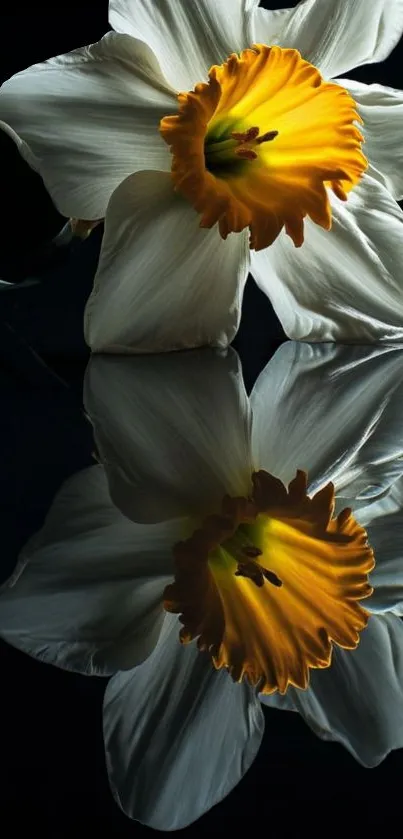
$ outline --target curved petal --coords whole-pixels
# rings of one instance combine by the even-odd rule
[[[246,233],[234,234],[224,242],[216,229],[200,230],[198,216],[190,206],[173,192],[170,176],[162,173],[140,172],[126,179],[114,193],[108,207],[103,243],[93,291],[85,310],[85,333],[87,342],[94,352],[136,353],[155,352],[209,345],[226,347],[234,336],[239,324],[241,301],[249,264],[249,253]]]
[[[65,669],[92,675],[104,675],[136,665],[151,652],[157,640],[163,620],[162,595],[166,583],[171,580],[171,548],[181,530],[177,522],[161,526],[147,527],[135,525],[120,514],[110,501],[104,472],[101,466],[94,466],[79,473],[65,483],[55,499],[41,531],[32,538],[23,549],[18,570],[0,592],[0,635],[7,642],[34,657]]]
[[[298,49],[304,58],[319,68],[324,76],[328,78],[336,76],[360,65],[383,61],[397,44],[403,32],[403,0],[354,0],[353,4],[351,0],[301,0],[294,9],[289,9],[282,26],[280,46]]]
[[[20,150],[29,163],[40,173],[59,211],[65,216],[91,220],[103,218],[112,192],[125,177],[138,170],[151,169],[170,171],[171,163],[169,151],[159,134],[159,120],[176,107],[176,96],[163,77],[155,56],[148,46],[127,36],[109,33],[99,42],[34,66],[17,74],[5,82],[0,92],[0,118],[12,128],[25,144]]]
[[[332,229],[329,233],[308,220],[305,225],[305,243],[297,250],[286,235],[281,234],[270,248],[259,252],[252,252],[251,270],[258,284],[270,299],[287,335],[296,340],[352,342],[393,341],[403,340],[403,283],[401,269],[403,258],[403,213],[386,188],[369,175],[365,175],[362,181],[350,194],[347,205],[334,196]]]
[[[253,9],[251,13],[250,25],[252,36],[251,43],[259,43],[269,45],[277,45],[282,46],[282,34],[285,27],[288,23],[295,10],[292,8],[273,10],[266,9],[259,6]]]
[[[286,694],[280,694],[277,690],[275,693],[269,694],[259,694],[259,698],[262,704],[266,707],[276,710],[298,712],[288,690]]]
[[[372,165],[381,174],[384,183],[397,201],[403,197],[403,149],[401,139],[403,135],[403,91],[377,84],[368,85],[354,80],[346,79],[337,79],[338,83],[349,90],[358,106],[358,110],[364,122],[361,129],[365,138],[365,153]]]
[[[17,147],[21,155],[24,159],[35,171],[39,171],[39,162],[38,162],[26,143],[19,137],[10,125],[1,120],[0,121],[0,130],[7,134]],[[1,88],[0,90],[0,109],[1,107]]]
[[[353,506],[354,510],[373,503],[384,494],[403,472],[403,433],[401,419],[401,409],[403,390],[403,348],[386,346],[370,347],[298,344],[291,341],[280,348],[257,380],[251,396],[252,416],[252,450],[255,464],[279,477],[285,484],[290,481],[298,468],[308,472],[312,493],[330,481],[334,482],[340,505]]]
[[[87,369],[84,391],[85,407],[93,425],[98,454],[105,467],[112,499],[123,513],[136,521],[150,522],[186,515],[199,517],[220,509],[223,496],[227,493],[240,495],[249,489],[251,472],[249,404],[243,384],[239,359],[232,349],[225,355],[207,349],[196,351],[138,358],[93,356]]]
[[[159,58],[163,71],[173,86],[180,90],[192,89],[197,82],[205,81],[210,67],[227,59],[230,54],[251,45],[253,40],[250,29],[250,11],[258,4],[258,0],[211,0],[200,0],[193,2],[186,0],[177,0],[173,3],[166,0],[109,0],[109,23],[116,31],[126,33],[146,42]]]
[[[183,647],[179,642],[179,624],[174,616],[166,616],[159,643],[148,660],[130,673],[115,675],[106,689],[104,704],[104,733],[109,778],[114,796],[127,815],[155,829],[176,830],[187,826],[225,797],[241,779],[255,758],[263,733],[263,714],[253,690],[247,684],[235,684],[227,673],[214,671],[208,657],[198,651],[195,643]]]
[[[362,634],[358,648],[353,651],[334,648],[332,664],[329,669],[313,672],[310,687],[304,692],[291,689],[291,697],[295,707],[315,733],[324,740],[334,740],[345,746],[360,763],[367,767],[378,766],[391,750],[403,747],[403,623],[398,617],[390,616],[373,616]]]
[[[403,480],[401,476],[390,488],[381,499],[356,510],[357,519],[366,527],[370,544],[374,550],[376,559],[376,565],[370,576],[370,581],[374,589],[373,595],[366,601],[366,608],[375,613],[391,612],[403,617]]]

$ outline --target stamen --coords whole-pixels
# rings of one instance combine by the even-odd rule
[[[273,572],[269,570],[265,569],[262,569],[262,572],[267,581],[271,583],[275,586],[280,588],[283,584],[282,580]]]
[[[272,571],[261,567],[254,559],[262,554],[261,549],[252,545],[242,547],[242,552],[246,557],[250,557],[252,561],[238,560],[237,569],[235,572],[235,576],[242,576],[251,579],[260,589],[264,584],[265,579],[273,585],[280,588],[283,584],[281,579]]]
[[[242,159],[253,160],[257,159],[258,156],[256,152],[255,153],[252,149],[244,148],[238,148],[234,150],[235,154]]]
[[[255,558],[258,556],[262,555],[262,551],[258,547],[251,545],[246,545],[242,547],[242,553],[248,557],[251,558]]]
[[[254,140],[258,137],[260,130],[258,126],[254,126],[249,129],[245,132],[232,132],[230,136],[234,139],[242,143],[250,142]]]
[[[278,131],[274,130],[272,131],[266,132],[265,134],[260,137],[258,136],[256,140],[256,144],[261,144],[265,142],[271,141],[277,137],[279,133]]]
[[[248,562],[239,561],[237,569],[235,572],[235,576],[241,576],[249,579],[254,582],[257,587],[261,588],[264,584],[264,577],[263,570],[256,563],[252,561]]]

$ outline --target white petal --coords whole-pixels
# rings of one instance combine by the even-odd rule
[[[252,35],[252,39],[251,43],[262,43],[268,45],[277,45],[282,46],[282,41],[283,31],[296,11],[292,8],[273,10],[266,9],[259,6],[252,11],[250,24]]]
[[[200,230],[198,214],[188,204],[173,192],[170,175],[161,173],[141,172],[125,180],[112,196],[107,212],[104,238],[93,292],[88,301],[85,318],[86,341],[94,352],[155,352],[209,345],[224,347],[232,340],[239,324],[241,301],[249,264],[247,233],[231,234],[225,242],[219,236],[217,226],[211,230]]]
[[[374,613],[382,613],[390,611],[403,617],[403,480],[401,476],[389,489],[381,499],[356,510],[357,519],[367,528],[369,541],[375,552],[376,564],[375,568],[370,576],[370,581],[374,589],[373,595],[365,602],[365,606]]]
[[[282,695],[277,692],[269,695],[259,694],[259,698],[262,704],[265,706],[275,710],[288,711],[296,712],[297,710],[294,703],[292,699],[289,690],[286,694]]]
[[[308,471],[312,492],[330,481],[334,481],[341,505],[360,508],[382,496],[403,472],[403,436],[401,418],[401,408],[403,393],[403,349],[396,347],[370,347],[298,344],[290,342],[280,348],[257,380],[251,396],[251,405],[253,414],[252,443],[254,462],[289,483],[297,468]]]
[[[363,766],[372,767],[380,764],[390,751],[403,747],[403,623],[398,617],[390,616],[373,616],[362,634],[358,649],[351,651],[335,648],[331,668],[312,672],[310,687],[305,692],[291,689],[290,693],[295,706],[315,733],[324,740],[334,740],[345,746]]]
[[[0,593],[0,634],[3,639],[32,656],[66,669],[91,674],[103,675],[138,664],[149,654],[157,641],[163,618],[161,602],[164,587],[171,578],[171,547],[178,538],[181,530],[177,522],[166,525],[150,527],[135,525],[120,514],[111,503],[102,466],[95,466],[80,472],[65,483],[55,499],[41,531],[30,540],[23,550],[18,571]]]
[[[294,9],[290,9],[282,28],[280,46],[296,48],[300,51],[303,57],[318,67],[326,78],[336,76],[360,65],[383,61],[397,44],[403,31],[403,0],[343,0],[302,0]]]
[[[358,106],[358,110],[364,121],[364,125],[360,127],[365,137],[365,154],[371,164],[381,175],[385,184],[396,200],[400,200],[403,196],[403,147],[402,143],[403,129],[403,91],[377,84],[368,85],[354,80],[346,79],[337,79],[338,83],[350,91]]]
[[[244,387],[239,359],[233,349],[224,354],[205,349],[197,351],[136,358],[130,357],[93,356],[87,369],[84,391],[85,408],[93,424],[98,454],[105,467],[112,499],[124,514],[136,521],[159,521],[175,516],[201,516],[218,510],[225,494],[241,495],[249,490],[252,468],[250,454],[250,417],[249,404]]]
[[[35,171],[39,171],[39,163],[27,145],[16,133],[11,126],[1,120],[0,121],[0,130],[7,134],[13,141],[16,144],[21,155],[26,161]],[[0,111],[1,107],[1,88],[0,90]]]
[[[214,670],[207,656],[199,652],[195,644],[183,646],[178,641],[178,619],[168,616],[155,651],[145,663],[131,672],[114,676],[106,689],[104,704],[104,730],[109,778],[115,798],[127,815],[158,830],[176,830],[187,826],[225,797],[240,780],[255,758],[263,733],[263,715],[256,697],[250,687],[233,683],[227,672]]]
[[[258,253],[252,252],[251,270],[258,284],[270,299],[287,335],[295,340],[369,343],[373,341],[397,341],[403,339],[403,284],[401,267],[403,260],[403,213],[386,188],[372,177],[365,175],[361,183],[351,193],[346,204],[333,197],[333,228],[329,233],[308,220],[305,225],[305,241],[301,248],[295,248],[290,239],[282,232],[271,247]]]
[[[108,33],[100,42],[34,66],[14,76],[3,85],[0,94],[0,116],[25,143],[21,151],[32,166],[39,171],[59,211],[64,215],[85,219],[104,218],[108,201],[113,191],[122,180],[135,171],[145,169],[170,170],[171,163],[169,150],[159,134],[159,120],[176,109],[176,96],[163,77],[157,61],[149,47],[127,36]],[[30,147],[25,155],[26,144]]]
[[[196,83],[206,80],[207,72],[213,64],[219,64],[231,54],[251,45],[253,40],[250,24],[250,11],[258,4],[258,0],[178,0],[170,3],[166,0],[109,0],[109,23],[118,32],[123,32],[145,41],[153,50],[159,58],[163,72],[177,90],[187,90],[193,88]]]

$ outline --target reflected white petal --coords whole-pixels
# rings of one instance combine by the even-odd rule
[[[279,349],[259,377],[251,395],[253,417],[252,436],[253,457],[255,462],[288,483],[298,468],[308,471],[312,491],[330,481],[334,482],[340,505],[358,507],[381,496],[403,472],[403,438],[401,420],[401,408],[403,388],[403,349],[395,346],[362,347],[326,345],[311,345],[288,342]]]
[[[250,415],[249,404],[244,387],[239,359],[232,349],[225,354],[206,349],[192,352],[143,357],[93,356],[87,370],[84,391],[85,408],[93,424],[98,454],[105,467],[112,499],[123,513],[136,521],[160,521],[175,516],[199,516],[217,511],[225,494],[241,495],[249,490],[252,467],[250,453]]]
[[[374,589],[374,593],[366,602],[366,607],[373,612],[380,613],[391,611],[396,614],[403,616],[403,478],[399,477],[379,500],[360,507],[356,510],[357,519],[367,528],[369,542],[375,551],[376,565],[370,577],[370,581]]]
[[[324,740],[334,740],[344,745],[363,766],[372,767],[380,764],[390,751],[403,747],[403,623],[398,617],[390,616],[372,616],[362,635],[358,649],[351,651],[334,648],[332,667],[312,672],[310,687],[305,692],[291,689],[291,698],[296,708],[315,733]]]
[[[114,676],[106,689],[104,704],[104,733],[109,777],[114,797],[128,816],[158,830],[176,830],[187,826],[225,797],[241,779],[255,758],[263,733],[263,715],[257,698],[250,686],[235,684],[225,671],[216,671],[206,655],[200,653],[194,643],[184,646],[179,643],[179,624],[176,616],[167,615],[159,643],[148,660],[131,672]]]
[[[7,642],[36,658],[66,669],[93,675],[103,675],[131,667],[144,659],[150,652],[157,641],[163,618],[162,596],[165,585],[172,579],[172,546],[180,536],[183,525],[178,522],[151,527],[135,525],[123,516],[111,503],[104,472],[101,466],[94,466],[79,473],[67,481],[56,496],[42,529],[23,548],[18,571],[0,592],[0,635]]]

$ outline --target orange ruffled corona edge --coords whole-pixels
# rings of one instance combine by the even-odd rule
[[[360,148],[364,138],[355,123],[362,122],[353,99],[341,85],[324,81],[317,69],[302,58],[297,50],[257,44],[238,55],[233,54],[221,66],[213,66],[208,73],[209,82],[197,84],[194,91],[179,94],[179,113],[161,119],[160,132],[172,151],[172,175],[175,189],[183,195],[201,216],[200,227],[210,228],[217,224],[223,240],[231,233],[250,228],[250,248],[261,250],[272,244],[283,228],[298,248],[304,242],[304,220],[306,216],[326,230],[330,230],[332,217],[328,191],[330,187],[340,200],[347,200],[348,193],[359,181],[368,164]]]
[[[299,470],[287,490],[280,480],[262,470],[252,475],[253,488],[250,497],[224,498],[220,514],[209,516],[192,536],[174,547],[176,572],[175,581],[166,587],[164,605],[167,611],[179,614],[183,627],[180,633],[181,642],[188,643],[197,637],[199,650],[208,652],[216,669],[227,668],[235,682],[245,677],[263,693],[269,694],[277,690],[283,695],[290,685],[305,689],[309,682],[309,669],[329,667],[331,660],[333,643],[345,649],[354,649],[368,620],[368,613],[358,602],[373,593],[367,577],[374,565],[374,557],[365,531],[355,520],[349,508],[334,518],[334,488],[330,483],[311,498],[307,495],[307,475]]]

